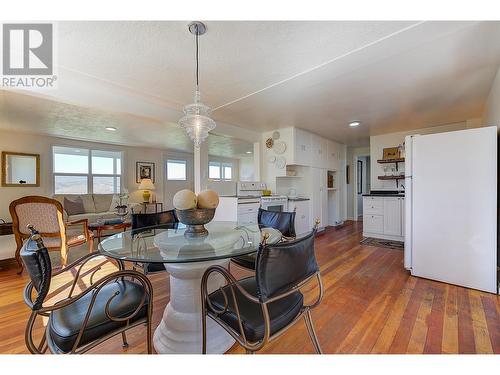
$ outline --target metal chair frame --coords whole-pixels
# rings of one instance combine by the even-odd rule
[[[147,348],[148,354],[152,354],[152,331],[153,287],[148,278],[141,273],[133,270],[125,270],[122,261],[117,261],[119,270],[105,276],[93,283],[94,274],[101,269],[101,264],[90,274],[90,287],[74,297],[74,291],[81,274],[83,266],[90,260],[96,257],[105,257],[99,253],[91,253],[77,260],[61,270],[54,272],[53,276],[59,275],[79,266],[67,297],[51,306],[42,306],[36,309],[32,297],[33,285],[31,281],[26,285],[24,292],[24,301],[32,311],[27,324],[25,334],[25,341],[29,351],[34,354],[44,354],[49,348],[52,353],[63,354],[51,340],[48,325],[38,345],[33,341],[33,328],[38,316],[49,317],[52,312],[74,303],[86,295],[92,292],[92,297],[87,312],[72,350],[66,354],[82,354],[114,336],[122,333],[123,347],[128,347],[125,331],[141,324],[146,324],[147,330]],[[106,316],[113,321],[126,321],[127,323],[124,327],[114,330],[108,334],[81,347],[78,346],[87,326],[97,296],[104,286],[111,282],[115,282],[119,279],[124,280],[127,276],[132,280],[138,280],[146,292],[136,310],[127,316],[121,318],[112,316],[109,310],[109,306],[112,301],[119,293],[117,290],[107,302],[105,309]],[[136,316],[146,303],[146,293],[149,295],[146,317],[130,323],[130,320]],[[40,236],[35,234],[31,238],[36,241],[39,249],[44,247]]]
[[[271,298],[264,302],[244,289],[226,268],[216,265],[208,268],[203,275],[201,285],[202,315],[202,353],[206,355],[206,320],[207,316],[211,318],[223,328],[245,349],[247,354],[252,354],[261,349],[269,342],[273,341],[280,336],[299,321],[303,317],[310,337],[316,353],[323,354],[314,327],[311,315],[311,310],[318,306],[321,302],[324,294],[323,284],[321,278],[320,271],[316,272],[292,287],[287,291]],[[275,334],[271,335],[270,319],[268,305],[289,295],[299,290],[311,282],[313,279],[317,280],[319,291],[318,297],[314,303],[308,305],[304,305],[293,321]],[[264,335],[262,339],[256,342],[249,342],[245,336],[235,292],[235,287],[246,298],[252,302],[260,305],[264,321]],[[224,297],[224,309],[218,309],[211,303],[208,288],[208,279],[212,273],[218,273],[224,277],[231,291],[232,300],[238,320],[239,332],[235,330],[218,317],[227,311],[229,304],[228,297],[222,287],[219,289]],[[262,245],[265,245],[267,238],[264,236]],[[314,229],[315,231],[319,223],[317,219]]]

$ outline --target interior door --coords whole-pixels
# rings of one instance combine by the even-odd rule
[[[413,137],[412,201],[412,273],[415,275],[481,290],[496,293],[496,274],[497,256],[496,252],[497,194],[497,127],[489,127]]]

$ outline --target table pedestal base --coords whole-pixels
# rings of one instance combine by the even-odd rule
[[[226,259],[217,261],[176,264],[171,263],[165,265],[170,275],[170,300],[164,312],[162,320],[154,333],[153,342],[157,353],[169,353],[176,354],[187,353],[196,354],[202,352],[201,295],[200,287],[203,274],[210,265],[220,265],[227,268],[229,261]],[[207,353],[214,354],[221,354],[227,351],[236,341],[221,327],[211,319],[207,317]],[[209,280],[209,291],[214,291],[224,284],[224,278],[217,274],[212,274]]]

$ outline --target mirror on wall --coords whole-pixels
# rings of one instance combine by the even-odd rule
[[[30,187],[36,187],[40,186],[40,154],[31,154],[11,152],[3,152],[2,154],[2,186],[7,187],[21,187],[25,186]]]

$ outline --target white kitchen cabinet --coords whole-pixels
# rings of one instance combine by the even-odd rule
[[[382,233],[384,229],[384,216],[382,215],[364,215],[363,220],[363,227],[364,231],[371,233]]]
[[[400,236],[402,235],[401,208],[401,201],[399,197],[384,197],[383,201],[384,203],[384,216],[383,214],[384,221],[383,230],[383,234],[387,235]]]
[[[336,171],[340,170],[340,164],[341,154],[340,145],[337,143],[333,141],[327,140],[327,168],[331,170],[336,170]]]
[[[365,196],[363,199],[363,236],[368,237],[380,238],[389,240],[404,241],[404,197],[393,197]]]
[[[309,212],[310,210],[310,200],[304,201],[289,201],[288,210],[291,212],[296,211],[295,222],[295,231],[297,236],[299,236],[308,233],[312,228]]]
[[[327,160],[327,141],[326,139],[312,133],[311,138],[311,151],[312,157],[311,159],[313,167],[323,168],[327,168],[328,165]]]
[[[320,220],[319,228],[323,228],[327,225],[328,221],[328,211],[327,188],[327,170],[322,168],[312,168],[311,183],[312,183],[311,208],[311,215],[312,223],[314,223],[316,219]]]
[[[311,133],[298,128],[293,128],[294,155],[293,155],[291,163],[287,164],[293,164],[306,166],[310,166],[312,161],[311,140]]]

